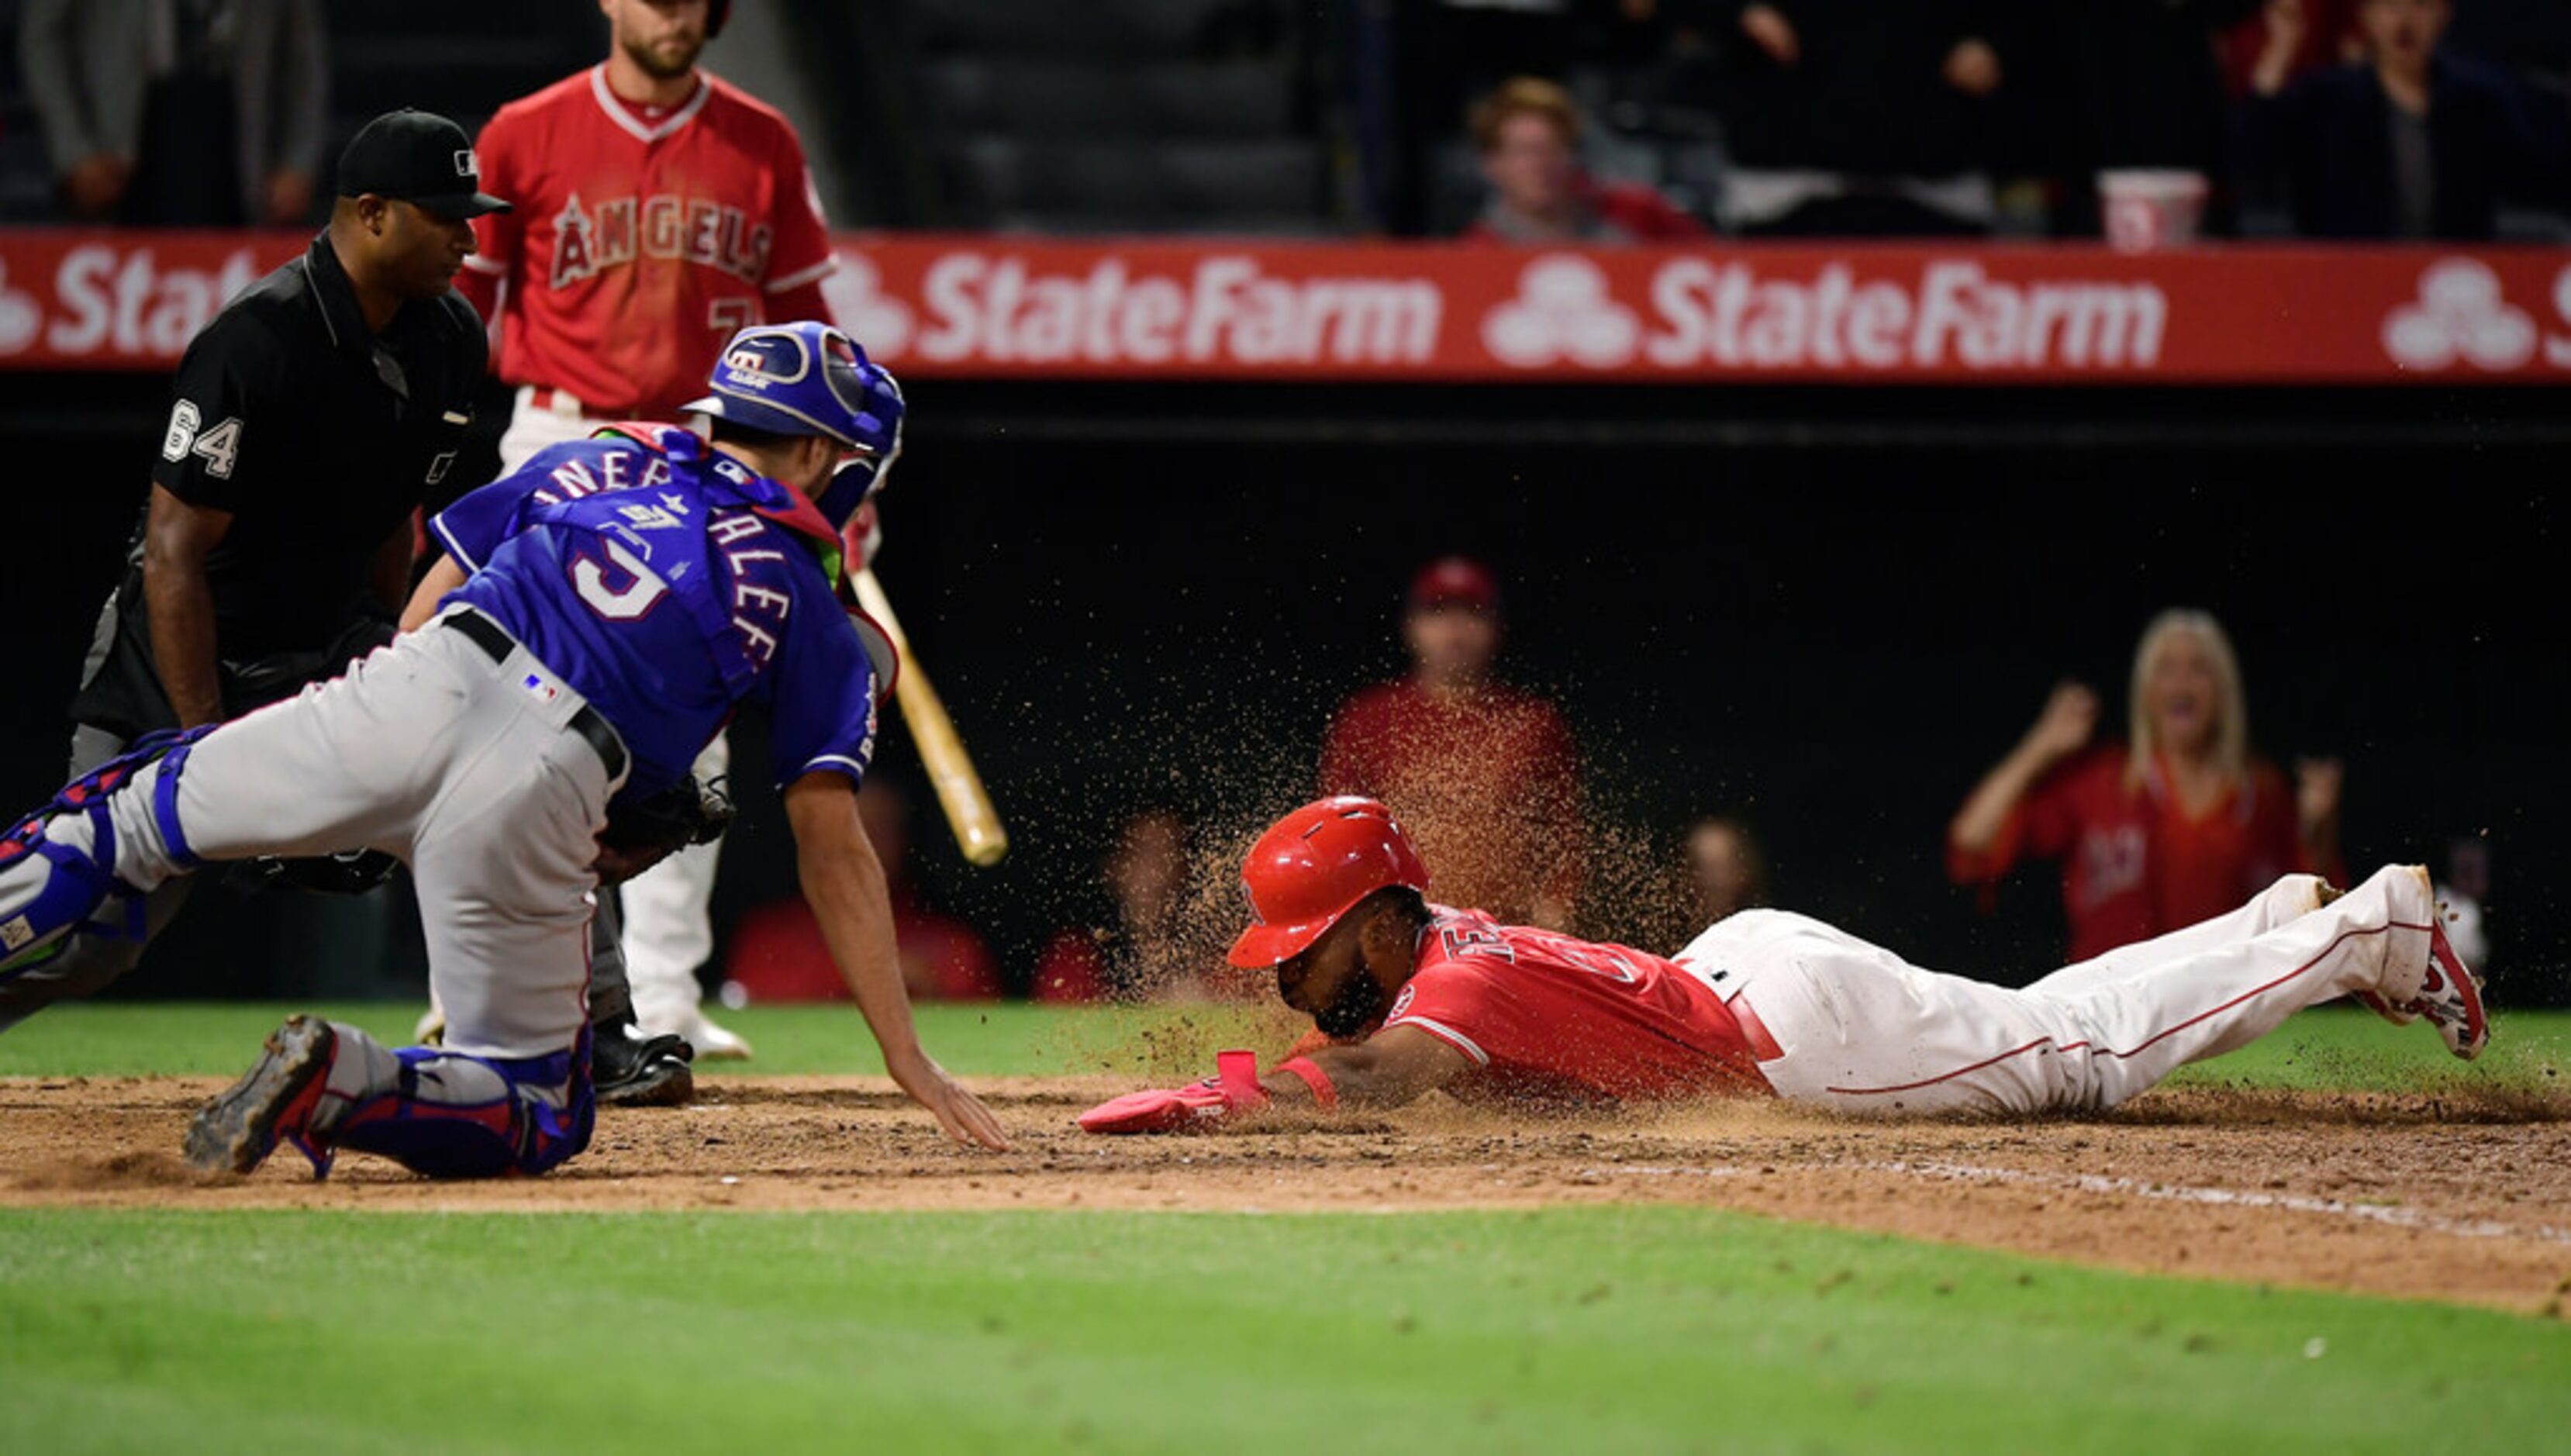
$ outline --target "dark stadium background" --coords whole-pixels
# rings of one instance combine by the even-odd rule
[[[1678,832],[1699,811],[1746,811],[1773,854],[1778,897],[1939,966],[2020,980],[2050,965],[2061,931],[2049,872],[2021,873],[1988,916],[1942,873],[1943,822],[2063,675],[2099,685],[2118,724],[2133,641],[2152,612],[2185,603],[2217,612],[2240,644],[2258,747],[2277,758],[2335,752],[2347,761],[2344,839],[2351,865],[2442,856],[2455,838],[2488,839],[2495,1000],[2571,1001],[2571,855],[2564,854],[2567,520],[2558,479],[2570,425],[2556,396],[2511,392],[1312,387],[916,383],[909,448],[887,500],[882,576],[1008,819],[1016,848],[998,869],[972,870],[955,853],[895,727],[877,761],[912,790],[915,871],[932,900],[982,927],[1018,981],[1051,931],[1102,912],[1095,864],[1125,813],[1167,803],[1205,822],[1203,913],[1227,919],[1229,844],[1306,794],[1323,721],[1348,690],[1400,671],[1394,628],[1402,583],[1432,553],[1483,554],[1508,582],[1508,674],[1563,699],[1583,745],[1596,820],[1615,831],[1592,929],[1666,934],[1670,899],[1636,869],[1676,862]],[[5,803],[28,805],[56,785],[78,660],[144,493],[165,380],[96,375],[14,378],[0,405],[14,475],[0,519],[11,665],[0,763]],[[225,894],[191,911],[196,929],[156,947],[128,994],[287,994],[348,985],[348,945]],[[718,929],[755,901],[791,891],[791,862],[773,794],[753,788],[717,894]],[[400,950],[359,984],[392,993],[420,983],[416,950]],[[766,778],[756,732],[735,765],[745,784]]]

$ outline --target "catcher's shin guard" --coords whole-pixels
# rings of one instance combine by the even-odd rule
[[[118,838],[110,808],[113,795],[137,787],[150,794],[149,811],[173,869],[195,867],[176,809],[179,776],[194,742],[212,729],[150,734],[66,786],[53,799],[0,834],[0,977],[45,959],[68,933],[79,930],[139,941],[145,935],[143,898],[116,875]],[[124,902],[120,913],[102,919],[101,910],[118,898]]]

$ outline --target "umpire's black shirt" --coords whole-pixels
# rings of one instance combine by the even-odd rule
[[[370,643],[351,630],[383,615],[369,593],[377,551],[416,507],[444,505],[467,483],[452,476],[488,357],[483,324],[456,293],[403,303],[381,335],[371,333],[325,231],[304,252],[234,298],[191,342],[175,379],[172,408],[153,473],[154,483],[187,503],[233,513],[232,524],[206,562],[227,717],[286,695],[304,680],[330,677]],[[174,722],[151,661],[137,534],[134,564],[102,624],[73,717],[129,735]]]

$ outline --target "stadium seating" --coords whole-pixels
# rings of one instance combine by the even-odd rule
[[[1135,231],[1301,234],[1325,231],[1328,178],[1323,149],[1304,122],[1302,35],[1285,7],[1262,0],[1094,0],[1077,6],[1022,0],[937,4],[906,0],[897,32],[916,64],[909,69],[911,135],[934,156],[940,224],[1065,234]]]

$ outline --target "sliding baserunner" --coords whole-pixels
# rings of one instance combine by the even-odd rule
[[[1438,1087],[1468,1099],[1541,1100],[1553,1106],[1752,1094],[1866,1116],[2013,1115],[2110,1108],[2147,1090],[2179,1066],[2246,1046],[2305,1007],[2347,995],[2399,1023],[2428,1019],[2457,1058],[2477,1057],[2488,1037],[2477,983],[2446,940],[2424,869],[2388,866],[2342,895],[2313,875],[2287,875],[2239,911],[2057,971],[2023,991],[1925,970],[1814,918],[1777,910],[1746,910],[1720,921],[1672,958],[1519,926],[1427,901],[1428,871],[1387,808],[1372,799],[1333,797],[1289,813],[1253,846],[1242,880],[1254,920],[1230,951],[1235,966],[1275,969],[1280,996],[1332,1037],[1356,1040],[1287,1059],[1262,1077],[1249,1053],[1225,1053],[1217,1077],[1190,1087],[1128,1094],[1081,1118],[1092,1133],[1144,1133],[1210,1127],[1270,1108],[1393,1107]]]

